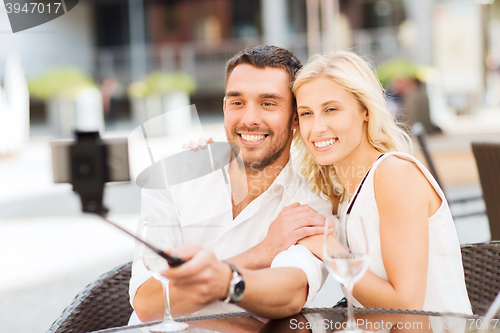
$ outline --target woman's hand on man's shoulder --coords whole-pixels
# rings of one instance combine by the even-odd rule
[[[201,149],[205,149],[207,144],[213,143],[214,141],[214,139],[210,137],[208,140],[204,138],[200,138],[197,143],[195,140],[191,140],[187,143],[183,143],[182,145],[182,149],[190,149],[194,151],[197,151],[199,146]]]

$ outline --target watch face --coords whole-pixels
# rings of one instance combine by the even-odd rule
[[[245,287],[245,283],[243,279],[239,280],[234,286],[234,287],[231,299],[232,302],[238,302],[242,299],[244,292]]]

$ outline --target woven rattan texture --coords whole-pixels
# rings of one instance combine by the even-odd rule
[[[500,290],[500,240],[486,243],[463,245],[461,249],[466,283],[468,294],[470,299],[474,314],[481,315],[485,314],[491,304]]]
[[[500,143],[486,143],[472,142],[472,149],[475,157],[479,175],[488,218],[490,226],[491,240],[500,240]]]
[[[129,302],[128,286],[131,275],[131,263],[127,263],[112,270],[105,274],[89,285],[77,295],[74,301],[66,308],[62,314],[53,324],[47,333],[84,333],[114,327],[126,325],[133,310]]]

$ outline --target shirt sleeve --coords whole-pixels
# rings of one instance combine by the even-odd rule
[[[177,248],[182,246],[182,234],[180,231],[179,220],[176,207],[173,201],[172,195],[169,190],[159,190],[143,189],[141,195],[141,217],[137,227],[137,234],[141,234],[142,222],[149,218],[160,219],[172,224],[171,232],[165,240],[165,248]],[[129,289],[130,302],[133,307],[133,300],[139,287],[152,276],[143,263],[141,255],[141,247],[143,246],[140,242],[136,241],[134,249],[134,258],[132,266],[132,275],[130,280]]]
[[[271,268],[280,267],[293,267],[301,269],[305,273],[308,283],[308,294],[306,302],[303,307],[306,307],[314,300],[318,292],[324,283],[328,275],[328,273],[323,262],[313,254],[303,245],[292,245],[291,247],[277,255],[274,259],[271,265]]]

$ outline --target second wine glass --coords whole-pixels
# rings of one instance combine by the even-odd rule
[[[176,332],[188,329],[189,325],[186,323],[174,321],[172,317],[170,309],[169,288],[169,280],[160,273],[169,268],[167,261],[145,245],[141,245],[141,253],[143,262],[146,268],[150,271],[154,278],[161,282],[163,290],[164,302],[164,320],[159,324],[149,328],[150,332],[160,333],[167,332]],[[165,250],[165,245],[170,239],[171,243],[175,238],[172,233],[173,229],[172,225],[160,220],[151,219],[147,219],[142,222],[142,236],[144,240],[161,250]]]
[[[346,329],[343,331],[354,332],[360,332],[355,322],[353,310],[353,299],[352,292],[355,283],[359,281],[367,270],[369,265],[369,252],[366,234],[362,218],[355,215],[346,215],[334,220],[326,219],[325,224],[325,230],[323,246],[323,258],[328,271],[338,281],[343,285],[347,299],[348,307],[348,317]],[[331,230],[336,230],[336,234],[330,232]]]

